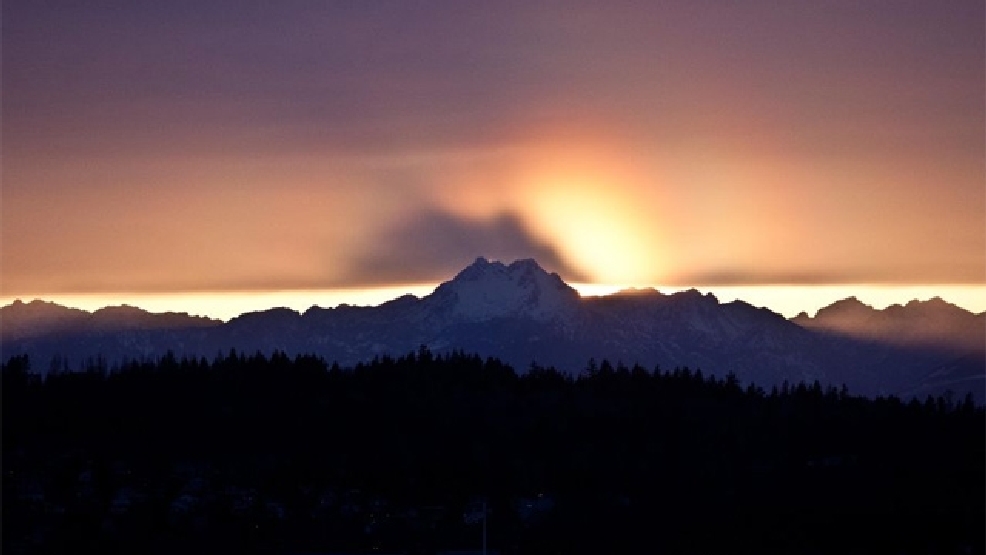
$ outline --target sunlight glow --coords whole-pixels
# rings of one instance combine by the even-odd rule
[[[375,306],[407,294],[423,297],[435,290],[436,284],[413,285],[355,289],[244,292],[203,292],[189,293],[58,295],[45,296],[44,300],[71,307],[91,311],[108,306],[130,305],[154,312],[180,312],[226,320],[247,312],[261,311],[274,307],[285,307],[301,312],[314,305],[327,308],[345,304],[356,306]],[[918,285],[902,286],[880,285],[777,285],[771,286],[737,286],[697,287],[700,292],[714,294],[721,304],[739,299],[758,307],[764,307],[790,318],[803,311],[813,316],[818,309],[853,295],[862,302],[879,309],[895,304],[905,304],[911,300],[927,300],[935,296],[975,313],[986,313],[986,285]],[[639,286],[589,283],[576,283],[571,285],[584,297],[608,295]],[[653,286],[665,295],[691,288]],[[9,305],[16,297],[1,297],[0,304]],[[27,303],[32,298],[20,298]]]
[[[530,162],[531,168],[521,180],[524,195],[519,210],[527,213],[527,220],[548,244],[556,246],[563,258],[595,283],[652,283],[660,277],[665,263],[658,248],[662,234],[654,224],[653,212],[645,212],[638,194],[641,189],[639,170],[604,145],[588,144],[547,149],[539,160]]]
[[[648,252],[640,243],[614,199],[595,196],[590,192],[560,191],[545,195],[542,227],[556,237],[562,254],[578,268],[599,282],[630,281],[645,279],[649,273],[648,260],[641,254]]]

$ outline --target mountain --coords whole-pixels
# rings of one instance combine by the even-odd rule
[[[430,308],[442,312],[453,321],[464,322],[484,322],[500,318],[522,318],[545,322],[569,317],[576,311],[579,301],[579,294],[554,273],[548,274],[532,259],[519,260],[507,265],[480,257],[451,280],[442,284],[425,300]]]
[[[860,339],[870,342],[868,356],[887,361],[894,361],[898,368],[921,368],[923,375],[920,380],[910,386],[896,391],[901,394],[923,397],[929,394],[937,395],[949,390],[956,392],[973,392],[981,401],[986,390],[986,313],[974,314],[937,297],[924,301],[913,300],[904,305],[895,304],[881,310],[869,306],[852,297],[834,303],[818,311],[813,318],[801,313],[791,321],[807,329],[830,336]],[[902,354],[913,358],[900,360]]]
[[[142,309],[125,305],[103,308],[91,313],[83,310],[61,306],[54,303],[38,300],[27,303],[18,300],[0,309],[0,342],[7,343],[55,335],[70,335],[103,331],[175,329],[219,326],[222,321],[181,313],[150,313]]]
[[[91,318],[91,314],[82,310],[64,307],[54,303],[37,300],[27,303],[17,300],[11,304],[0,308],[0,341],[7,344],[14,341],[47,334],[54,334],[64,331],[80,330],[84,326],[84,322]]]
[[[375,307],[311,307],[302,314],[284,307],[244,314],[225,323],[181,314],[153,314],[131,307],[114,307],[90,313],[38,301],[0,307],[3,357],[29,353],[38,370],[79,364],[98,355],[111,362],[129,358],[159,357],[170,350],[180,356],[212,356],[233,349],[248,353],[280,350],[291,354],[314,353],[346,366],[378,356],[399,355],[425,345],[435,351],[460,350],[498,357],[524,371],[532,362],[578,374],[591,359],[669,369],[685,366],[721,376],[732,372],[741,380],[765,386],[816,380],[828,385],[848,385],[853,392],[868,395],[892,394],[915,395],[973,392],[981,402],[986,381],[986,314],[975,315],[937,299],[877,310],[850,298],[824,308],[813,317],[800,315],[792,320],[741,301],[721,303],[716,297],[693,290],[667,295],[651,289],[630,290],[606,297],[582,298],[556,274],[546,272],[533,260],[518,260],[508,265],[480,258],[423,298],[406,295]]]
[[[913,300],[904,305],[892,305],[881,311],[865,304],[853,297],[836,302],[818,311],[814,317],[808,317],[804,312],[792,320],[805,328],[843,334],[849,336],[870,338],[894,344],[914,344],[947,345],[960,350],[973,350],[986,348],[986,313],[974,314],[936,297],[926,301]]]

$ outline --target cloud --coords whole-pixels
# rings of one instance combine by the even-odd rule
[[[566,263],[554,248],[531,235],[516,214],[504,213],[490,220],[473,220],[435,209],[429,209],[418,213],[385,231],[369,250],[358,255],[336,285],[359,285],[425,282],[448,279],[479,256],[506,261],[524,258],[534,258],[545,270],[556,272],[566,281],[585,281],[586,277]]]

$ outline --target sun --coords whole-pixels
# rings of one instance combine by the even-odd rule
[[[545,240],[556,247],[565,260],[594,283],[619,284],[651,284],[662,266],[649,242],[652,235],[645,222],[641,221],[639,208],[634,206],[633,199],[623,195],[618,187],[593,175],[576,175],[565,172],[541,179],[530,192],[527,204],[531,212],[529,221],[534,222],[535,231]]]
[[[510,186],[511,209],[522,215],[529,228],[539,239],[555,248],[562,259],[591,283],[647,286],[659,282],[666,272],[667,261],[663,259],[665,241],[664,224],[652,208],[659,195],[662,174],[649,153],[640,153],[604,129],[574,129],[544,130],[532,135],[527,154],[520,159]]]

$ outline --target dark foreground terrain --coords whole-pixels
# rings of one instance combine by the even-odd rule
[[[500,361],[459,354],[438,356],[424,349],[405,356],[342,369],[314,357],[222,355],[210,361],[165,359],[105,369],[96,361],[87,372],[34,375],[26,357],[11,358],[3,368],[3,553],[434,553],[481,548],[483,500],[488,504],[488,546],[501,553],[984,553],[985,412],[969,399],[935,398],[905,403],[895,398],[866,399],[815,384],[787,384],[771,390],[690,371],[616,367],[591,361],[578,378],[534,366],[521,376]]]

